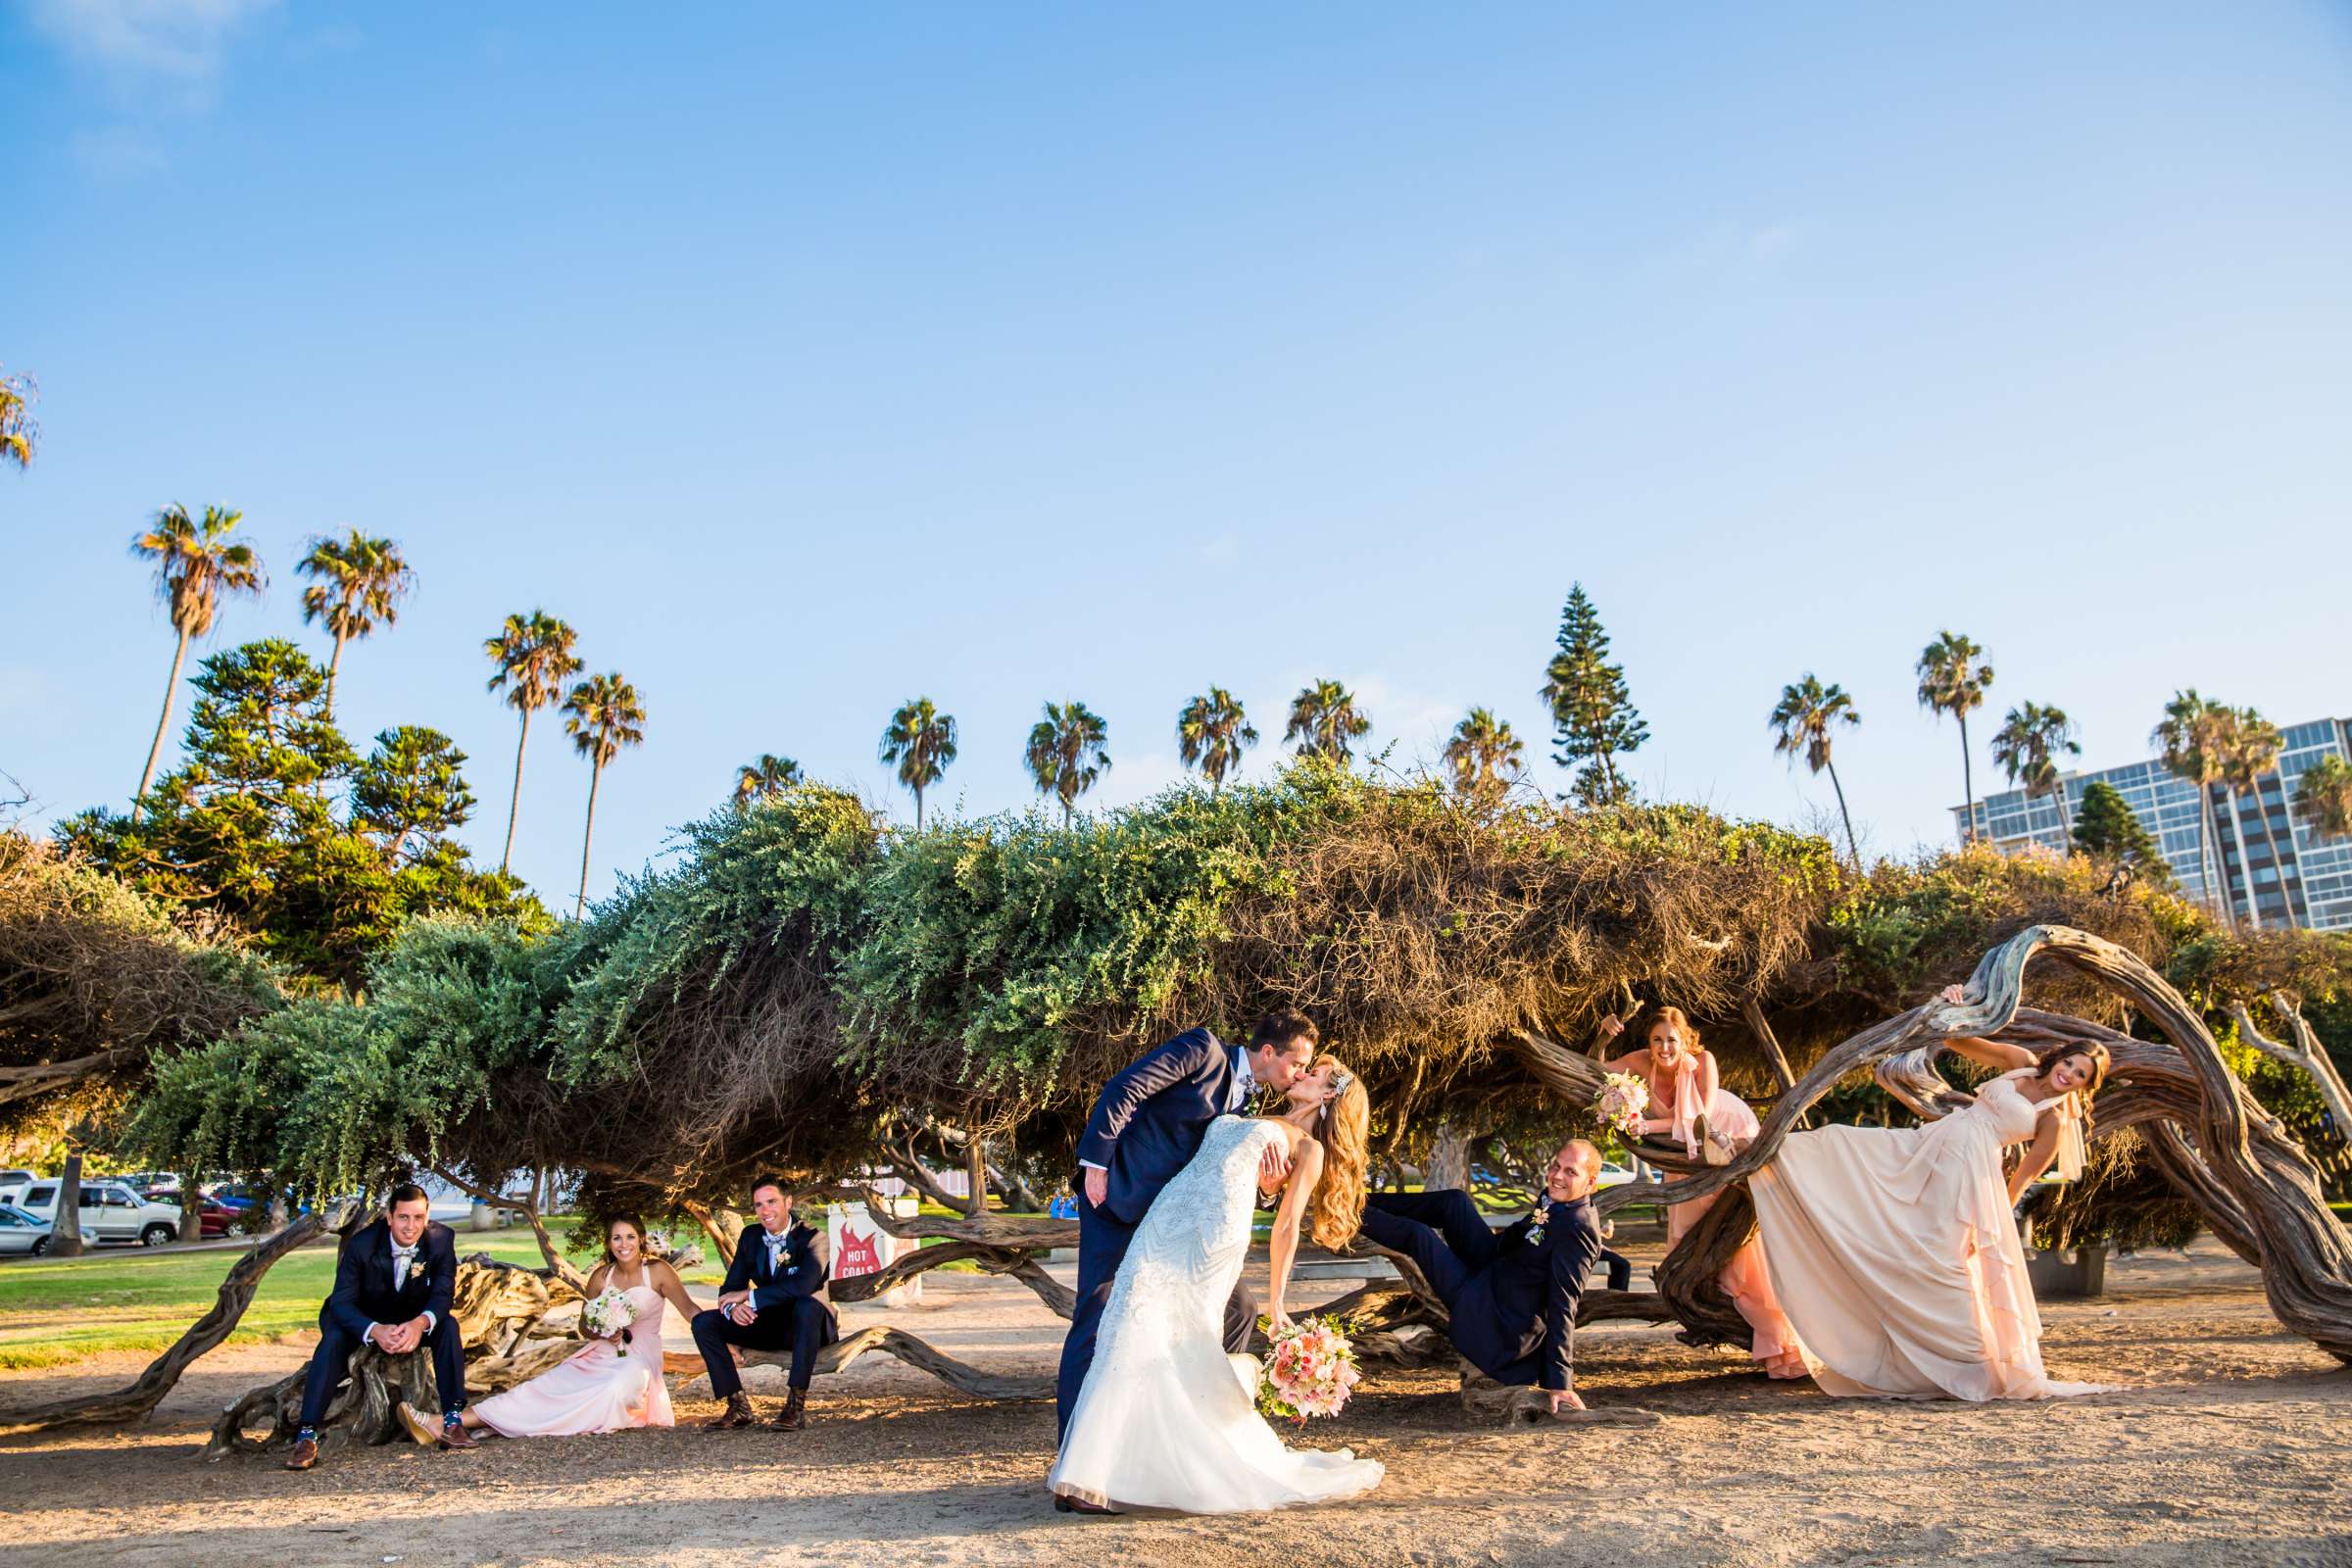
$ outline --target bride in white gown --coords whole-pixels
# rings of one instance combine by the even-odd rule
[[[1102,1320],[1099,1343],[1049,1483],[1055,1493],[1096,1508],[1149,1508],[1206,1514],[1260,1510],[1356,1496],[1381,1483],[1384,1466],[1343,1450],[1289,1449],[1254,1407],[1255,1362],[1223,1350],[1221,1316],[1250,1246],[1261,1157],[1270,1142],[1289,1142],[1293,1159],[1272,1228],[1269,1314],[1276,1326],[1288,1325],[1285,1298],[1302,1216],[1319,1246],[1343,1246],[1356,1231],[1365,1194],[1368,1099],[1354,1077],[1326,1054],[1287,1091],[1289,1103],[1280,1118],[1220,1117],[1211,1123],[1199,1152],[1152,1203],[1120,1267]]]

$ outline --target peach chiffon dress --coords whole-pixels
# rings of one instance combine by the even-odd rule
[[[2081,1111],[2072,1094],[2035,1103],[2019,1093],[2030,1067],[1986,1082],[1970,1107],[1916,1129],[1832,1126],[1793,1135],[1750,1184],[1778,1295],[1814,1364],[1813,1377],[1826,1393],[1842,1396],[1965,1399],[2042,1398],[2103,1392],[2098,1386],[2049,1380],[2039,1353],[2040,1323],[2003,1172],[2002,1149],[2034,1139],[2043,1113],[2068,1118],[2060,1137],[2060,1168],[2081,1171]]]
[[[1776,1296],[1759,1238],[1750,1238],[1719,1272],[1718,1282],[1751,1329],[1751,1356],[1775,1378],[1793,1379],[1805,1377],[1809,1369],[1796,1334]],[[1668,1109],[1673,1121],[1673,1134],[1692,1158],[1699,1152],[1694,1121],[1703,1110],[1711,1133],[1740,1148],[1759,1134],[1761,1124],[1750,1106],[1730,1091],[1718,1088],[1709,1102],[1701,1102],[1697,1057],[1685,1054],[1675,1073]],[[1668,1206],[1668,1245],[1671,1250],[1715,1202],[1720,1193]]]
[[[625,1292],[637,1314],[625,1354],[615,1342],[598,1339],[548,1371],[505,1393],[476,1401],[471,1408],[489,1429],[505,1437],[565,1436],[604,1433],[635,1427],[670,1427],[676,1423],[663,1377],[662,1326],[665,1301],[650,1285],[636,1285]]]

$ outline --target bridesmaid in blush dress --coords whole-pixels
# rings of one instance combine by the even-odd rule
[[[637,1314],[624,1343],[619,1336],[590,1339],[584,1348],[546,1372],[509,1391],[469,1404],[462,1417],[468,1428],[510,1437],[588,1435],[638,1427],[674,1426],[672,1406],[663,1378],[663,1316],[668,1303],[689,1316],[698,1309],[671,1265],[644,1256],[645,1226],[635,1215],[620,1215],[608,1222],[606,1261],[593,1270],[586,1285],[591,1298],[610,1288],[624,1291]],[[434,1441],[427,1423],[405,1402],[399,1407],[403,1422],[419,1442]]]
[[[1607,1071],[1638,1075],[1648,1085],[1651,1110],[1664,1112],[1644,1119],[1642,1133],[1668,1135],[1682,1144],[1687,1157],[1702,1157],[1701,1117],[1707,1138],[1729,1156],[1754,1139],[1761,1127],[1755,1113],[1738,1096],[1721,1087],[1716,1058],[1701,1046],[1698,1032],[1680,1008],[1663,1005],[1649,1026],[1644,1047],[1606,1064]],[[1724,1266],[1717,1280],[1751,1329],[1751,1356],[1775,1379],[1806,1377],[1809,1368],[1796,1333],[1777,1299],[1760,1240],[1752,1237]],[[1668,1247],[1678,1244],[1721,1194],[1668,1206]],[[1604,1018],[1599,1029],[1603,1044],[1622,1032],[1622,1024],[1612,1015]]]
[[[2018,1046],[1962,1037],[1946,1043],[1965,1056],[2005,1070],[1983,1085],[1969,1107],[1923,1126],[1904,1128],[1832,1126],[1792,1135],[1750,1183],[1779,1297],[1815,1361],[1815,1382],[1832,1396],[1979,1400],[2064,1396],[2104,1391],[2047,1378],[2039,1351],[2040,1324],[2012,1206],[2027,1185],[2057,1159],[2063,1172],[2080,1173],[2088,1102],[2103,1082],[2110,1061],[2103,1045],[2059,1046],[2036,1057]],[[2005,1149],[2029,1145],[2020,1162],[2004,1176]]]

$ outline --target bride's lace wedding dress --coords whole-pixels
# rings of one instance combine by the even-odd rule
[[[1269,1143],[1285,1135],[1273,1122],[1229,1115],[1212,1121],[1197,1156],[1161,1191],[1144,1219],[1117,1274],[1104,1311],[1097,1350],[1049,1483],[1054,1492],[1101,1507],[1164,1509],[1202,1514],[1253,1511],[1348,1497],[1373,1489],[1384,1477],[1383,1465],[1348,1452],[1288,1449],[1257,1410],[1235,1362],[1222,1348],[1221,1314],[1249,1250],[1259,1160]]]

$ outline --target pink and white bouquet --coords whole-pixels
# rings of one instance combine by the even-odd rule
[[[580,1319],[583,1329],[593,1337],[615,1340],[618,1354],[626,1356],[629,1338],[628,1329],[636,1320],[637,1310],[624,1291],[608,1289],[583,1303]]]
[[[1630,1073],[1612,1072],[1605,1075],[1604,1086],[1594,1102],[1594,1114],[1602,1128],[1614,1131],[1630,1141],[1640,1137],[1644,1113],[1649,1103],[1649,1091],[1643,1079]]]
[[[1298,1321],[1288,1328],[1270,1330],[1271,1350],[1264,1367],[1256,1404],[1263,1414],[1301,1423],[1307,1416],[1337,1416],[1361,1379],[1353,1347],[1333,1319],[1323,1315]]]

